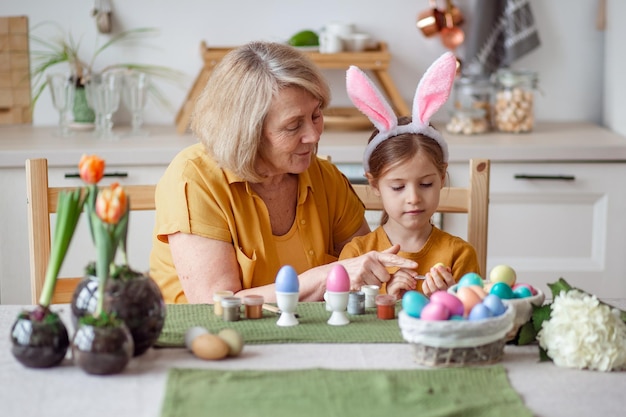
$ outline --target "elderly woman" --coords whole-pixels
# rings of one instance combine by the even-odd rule
[[[344,245],[354,237],[370,232],[364,217],[364,208],[347,180],[332,163],[315,157],[323,127],[323,110],[329,102],[329,88],[315,66],[308,58],[292,47],[275,43],[253,42],[232,51],[217,65],[198,100],[192,117],[191,128],[201,143],[186,148],[175,157],[157,186],[155,238],[150,263],[150,273],[160,287],[167,303],[211,303],[214,291],[231,290],[241,297],[251,293],[263,295],[267,301],[275,301],[274,279],[281,266],[289,264],[299,273],[301,301],[322,301],[327,275]],[[396,256],[399,246],[384,252],[370,252],[355,258],[340,261],[350,276],[352,290],[366,284],[380,284],[390,279],[386,266],[395,266],[415,270],[417,263]]]

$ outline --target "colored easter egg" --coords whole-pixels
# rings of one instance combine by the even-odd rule
[[[449,319],[449,320],[454,321],[462,321],[466,319],[461,315],[451,315]]]
[[[491,269],[489,276],[489,280],[494,283],[499,282],[503,282],[511,287],[515,284],[516,280],[516,273],[513,268],[507,265],[498,265]]]
[[[285,265],[278,271],[275,282],[276,290],[277,292],[290,293],[295,293],[299,292],[299,282],[297,274],[294,268],[289,265]]]
[[[447,307],[441,304],[437,303],[430,302],[426,305],[425,305],[421,312],[421,319],[429,321],[440,321],[447,320],[450,316],[450,312]]]
[[[512,290],[515,298],[525,298],[530,297],[533,295],[531,291],[528,287],[522,286],[518,286]]]
[[[468,287],[458,287],[456,295],[463,304],[464,308],[464,316],[467,316],[473,307],[477,304],[481,302],[481,298],[473,290]]]
[[[237,331],[233,329],[229,328],[225,328],[220,330],[217,336],[224,340],[229,347],[228,356],[238,356],[243,349],[244,343],[242,335]]]
[[[506,311],[506,307],[502,301],[499,297],[493,294],[487,294],[481,303],[484,305],[492,312],[493,316],[498,316],[502,314]]]
[[[482,278],[479,274],[473,272],[469,272],[462,276],[458,283],[459,287],[462,287],[472,285],[478,285],[482,287],[484,284],[484,282]]]
[[[470,289],[473,291],[479,296],[481,300],[488,294],[484,289],[484,288],[478,285],[470,285],[466,287]]]
[[[432,268],[436,268],[440,266],[446,267],[444,266],[446,265],[440,262],[436,263],[435,266],[434,264]]]
[[[468,320],[472,321],[479,320],[487,319],[494,316],[489,308],[482,303],[478,303],[471,310],[468,315]]]
[[[495,295],[499,297],[500,299],[504,300],[511,299],[515,297],[512,290],[510,286],[503,282],[495,282],[491,288],[490,293]]]
[[[402,308],[410,317],[420,318],[421,312],[425,305],[429,303],[429,299],[423,294],[417,291],[412,290],[405,293],[402,298]]]
[[[537,290],[532,285],[524,283],[517,283],[513,285],[512,288],[514,290],[519,287],[524,287],[528,288],[531,292],[532,295],[536,295],[537,294]]]
[[[206,333],[208,334],[203,334],[195,338],[192,343],[191,349],[195,356],[201,359],[210,360],[216,360],[221,359],[227,356],[229,352],[229,346],[223,339],[214,334]]]
[[[464,312],[464,308],[463,304],[459,298],[451,294],[446,291],[435,291],[430,297],[430,301],[445,305],[448,309],[452,315],[460,315],[462,316]]]
[[[198,336],[209,333],[209,332],[206,328],[199,326],[193,326],[188,329],[185,334],[185,345],[190,351],[191,349],[193,341],[198,337]]]
[[[332,292],[349,292],[350,288],[350,281],[346,268],[339,264],[335,264],[331,269],[327,277],[326,283],[326,287],[327,291]]]

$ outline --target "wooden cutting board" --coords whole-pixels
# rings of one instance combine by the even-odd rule
[[[25,15],[15,17],[0,17],[0,125],[23,124],[32,123],[30,73],[28,19]]]

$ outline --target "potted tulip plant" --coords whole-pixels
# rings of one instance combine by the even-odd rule
[[[98,189],[97,185],[103,175],[105,162],[96,156],[83,156],[79,165],[79,174],[89,189],[86,210],[93,239],[97,252],[97,261],[87,266],[85,279],[78,285],[74,293],[71,304],[72,313],[76,322],[92,321],[92,317],[104,317],[108,314],[124,322],[132,337],[133,343],[132,355],[136,356],[143,353],[156,342],[164,325],[165,317],[165,304],[159,288],[148,275],[133,270],[129,265],[127,251],[127,237],[130,202],[121,186],[114,184],[109,188]],[[115,259],[118,250],[121,256],[121,262],[116,264]]]
[[[63,192],[59,194],[56,220],[50,256],[46,271],[43,289],[37,306],[31,311],[21,311],[11,329],[12,353],[17,360],[27,367],[36,368],[47,368],[60,364],[65,357],[70,343],[67,329],[57,313],[50,309],[51,302],[58,275],[72,238],[85,201],[80,189],[69,192]]]

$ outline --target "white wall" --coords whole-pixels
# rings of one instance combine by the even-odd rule
[[[372,0],[227,0],[113,0],[114,31],[139,27],[158,27],[162,34],[149,42],[150,48],[117,48],[106,51],[99,59],[100,66],[121,61],[166,65],[184,72],[188,76],[183,88],[161,83],[173,104],[169,112],[150,103],[146,115],[147,122],[155,124],[173,124],[175,115],[202,65],[199,49],[202,40],[214,46],[236,45],[255,39],[282,41],[303,28],[319,29],[332,20],[356,23],[358,28],[389,44],[393,57],[390,72],[405,99],[411,99],[419,78],[428,65],[445,50],[437,38],[425,38],[415,26],[416,14],[427,7],[427,1],[401,0],[376,1]],[[603,81],[606,71],[604,67],[605,34],[595,29],[595,20],[598,0],[530,0],[538,26],[542,46],[516,62],[514,66],[538,70],[542,94],[537,99],[536,114],[537,120],[581,120],[603,123],[604,88],[611,89]],[[3,0],[0,4],[0,16],[28,15],[31,26],[46,20],[56,21],[72,31],[75,37],[81,37],[86,59],[90,58],[96,35],[94,21],[90,14],[93,4],[91,0]],[[57,115],[51,106],[49,96],[45,95],[36,106],[34,117],[35,126],[57,123]],[[333,91],[333,105],[347,105],[343,71],[326,71]],[[468,24],[480,7],[480,0],[456,0],[456,4],[464,13]],[[116,116],[121,123],[128,120],[124,112]],[[445,112],[440,112],[438,119],[446,118]],[[613,18],[613,24],[622,23]]]

